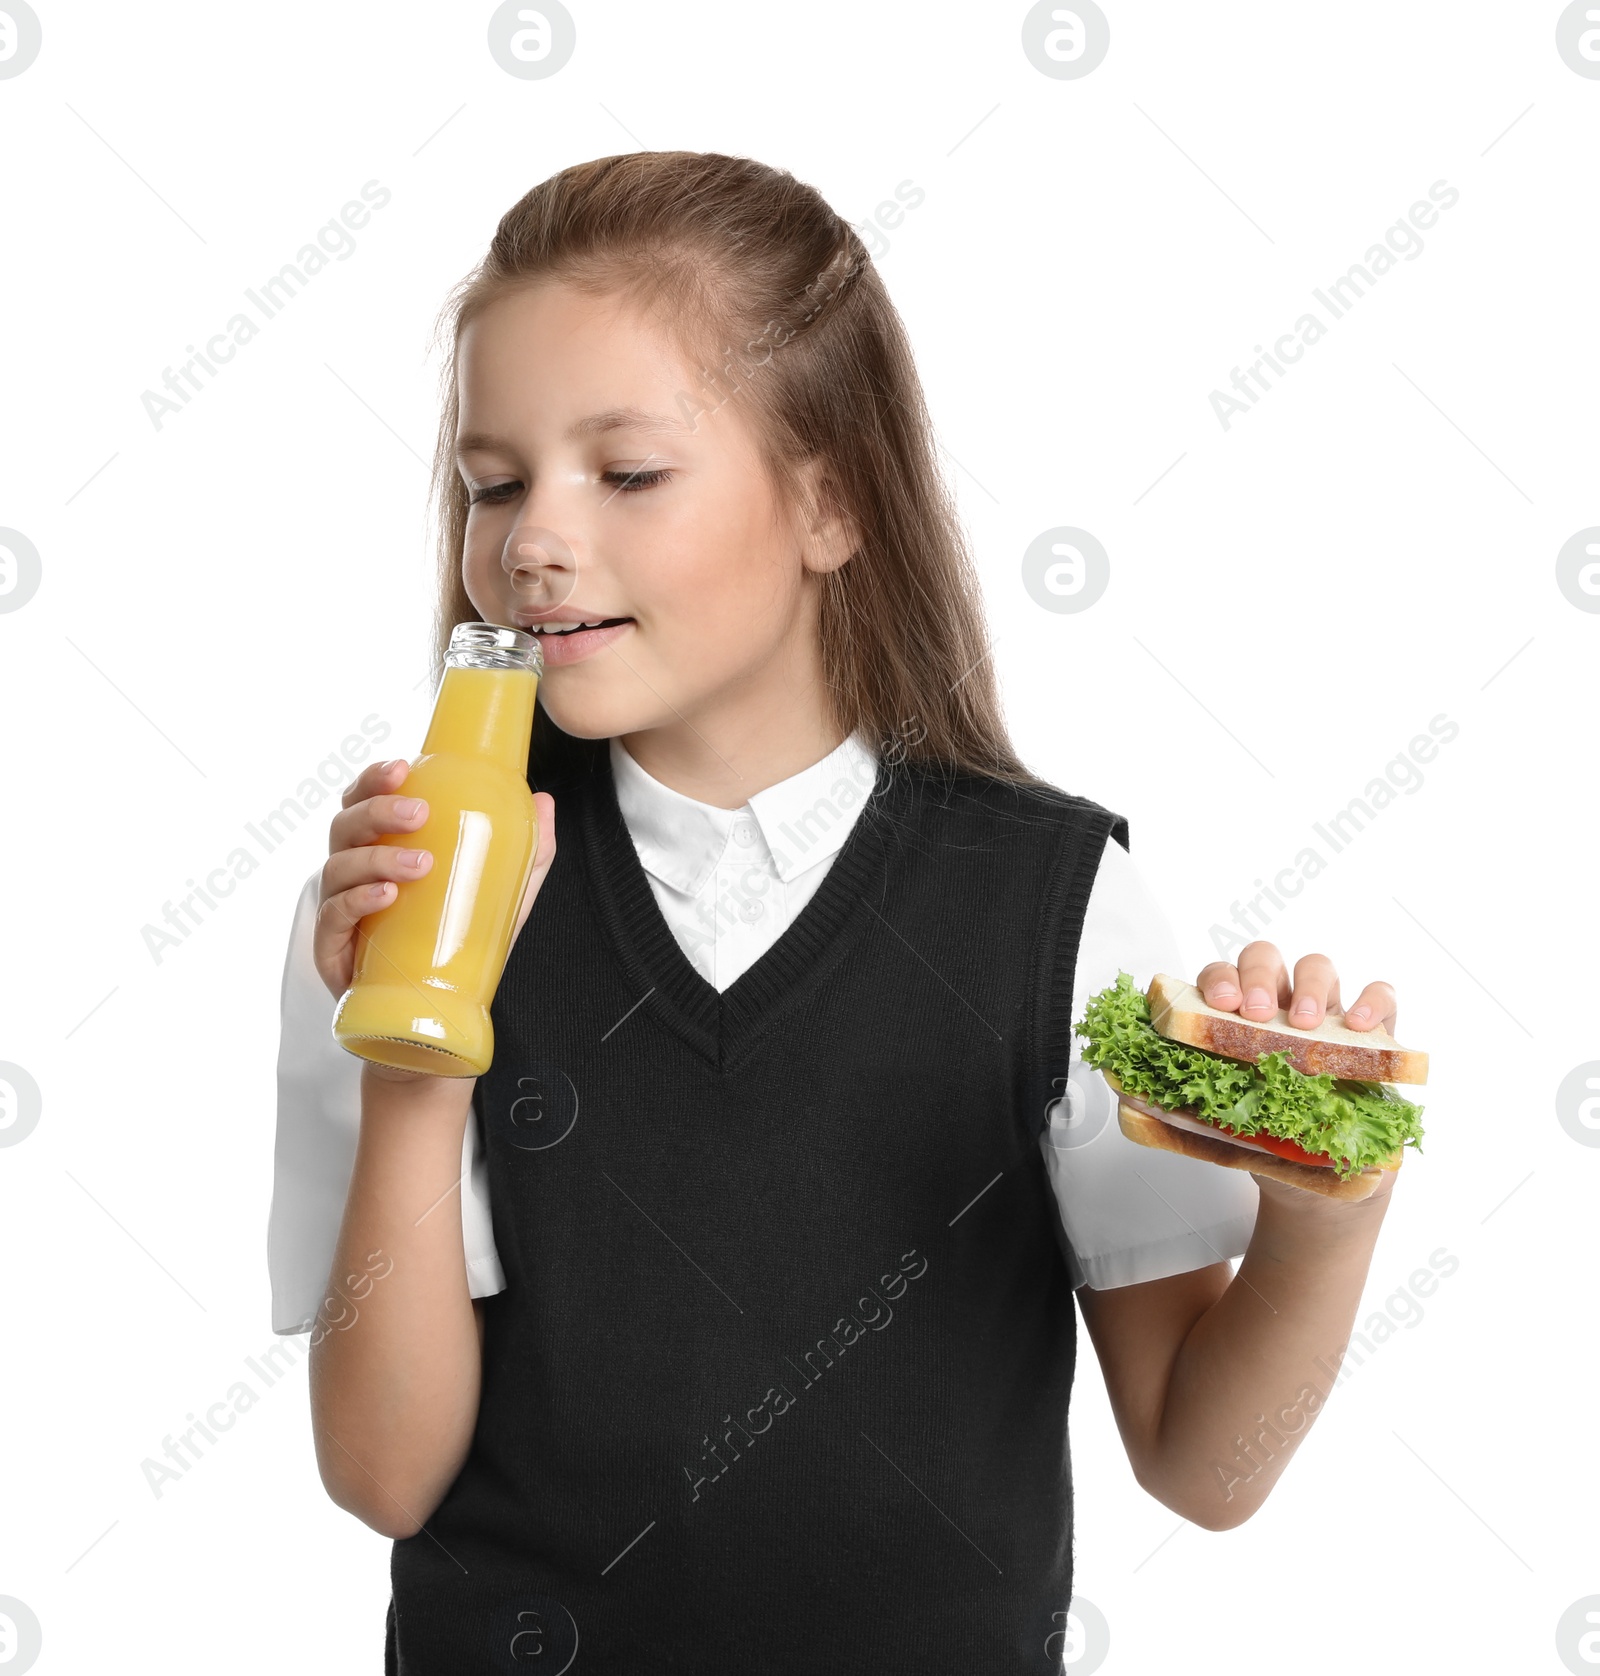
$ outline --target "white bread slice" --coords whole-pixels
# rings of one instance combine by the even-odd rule
[[[1147,991],[1152,1027],[1161,1035],[1214,1054],[1254,1065],[1260,1052],[1288,1051],[1292,1066],[1306,1075],[1326,1073],[1335,1077],[1395,1084],[1422,1084],[1427,1080],[1427,1053],[1403,1047],[1382,1027],[1357,1032],[1343,1025],[1343,1013],[1330,1011],[1316,1028],[1307,1030],[1290,1025],[1287,1010],[1280,1007],[1272,1019],[1257,1022],[1208,1006],[1195,985],[1166,973],[1157,973]]]
[[[1102,1069],[1102,1076],[1119,1098],[1118,1124],[1124,1135],[1135,1143],[1236,1169],[1245,1169],[1284,1183],[1340,1200],[1357,1201],[1370,1196],[1380,1184],[1383,1170],[1399,1170],[1404,1149],[1399,1149],[1379,1166],[1370,1166],[1354,1177],[1342,1180],[1332,1167],[1301,1164],[1251,1146],[1244,1138],[1234,1140],[1197,1134],[1162,1121],[1159,1108],[1125,1092],[1114,1074]],[[1195,1116],[1186,1110],[1181,1115]]]

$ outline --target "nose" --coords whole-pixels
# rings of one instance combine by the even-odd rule
[[[557,532],[536,524],[524,523],[515,528],[505,542],[502,555],[502,567],[510,582],[516,606],[520,609],[547,610],[563,604],[575,587],[577,562],[570,546]]]

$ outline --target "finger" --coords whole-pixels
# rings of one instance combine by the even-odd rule
[[[1345,1014],[1343,1021],[1349,1029],[1364,1030],[1381,1026],[1393,1035],[1397,1017],[1397,1002],[1394,989],[1387,982],[1373,981],[1365,986]]]
[[[1270,1018],[1291,999],[1291,987],[1283,958],[1275,945],[1264,941],[1255,941],[1245,946],[1239,957],[1239,982],[1244,998],[1238,1009],[1240,1016],[1260,1021]]]
[[[428,818],[428,806],[425,799],[393,791],[381,791],[347,803],[331,820],[329,832],[329,854],[373,843],[385,834],[402,833],[417,830]],[[393,778],[397,786],[401,784],[403,777],[396,774]]]
[[[377,793],[395,791],[403,782],[410,770],[410,762],[402,758],[368,764],[343,791],[341,802],[345,808]]]
[[[361,919],[393,900],[394,884],[382,886],[389,894],[383,897],[371,894],[376,887],[369,886],[328,895],[319,905],[313,924],[313,964],[327,988],[338,997],[348,988],[354,972],[357,930]]]
[[[540,792],[534,794],[534,804],[539,830],[539,837],[534,862],[535,877],[541,878],[547,873],[554,858],[556,846],[555,817],[555,801],[549,793]]]
[[[538,841],[532,870],[520,904],[516,924],[516,934],[520,932],[530,913],[535,899],[555,857],[556,847],[554,799],[547,793],[536,793],[533,798],[538,826]]]
[[[1238,1006],[1241,996],[1238,970],[1231,963],[1216,961],[1204,966],[1196,979],[1196,985],[1207,1005],[1221,1011],[1232,1011]]]
[[[363,875],[360,882],[343,889],[325,890],[313,923],[312,948],[313,964],[326,985],[336,994],[342,994],[351,982],[356,959],[356,944],[361,920],[395,902],[399,884],[409,877],[422,877],[432,865],[430,853],[402,851],[385,845],[369,850],[344,852],[324,866],[324,880],[332,869],[356,866],[370,857],[375,871],[387,871],[388,878]],[[420,855],[421,860],[413,863],[405,859],[410,855]]]
[[[421,846],[386,844],[372,844],[338,851],[323,866],[321,894],[324,900],[342,893],[359,893],[366,887],[388,881],[391,886],[425,876],[434,863],[431,850]],[[383,893],[369,892],[361,899],[380,905],[394,899],[394,889]],[[363,912],[373,912],[372,906],[364,906]]]
[[[1301,1029],[1314,1029],[1323,1021],[1337,992],[1337,974],[1330,958],[1320,953],[1313,953],[1302,957],[1295,965],[1289,1013],[1289,1024]]]
[[[351,942],[362,919],[395,899],[397,887],[393,882],[378,881],[330,894],[319,906],[314,920],[313,935],[314,954],[319,965]]]

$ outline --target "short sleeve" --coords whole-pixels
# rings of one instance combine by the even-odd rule
[[[360,1123],[360,1060],[340,1047],[331,1031],[336,1002],[316,971],[312,956],[312,937],[320,890],[320,869],[307,880],[296,905],[281,987],[274,1176],[267,1239],[273,1332],[283,1335],[310,1331],[324,1298],[344,1211]],[[486,1176],[475,1120],[465,1125],[461,1206],[464,1252],[471,1297],[485,1296],[504,1289],[505,1281],[492,1235]]]
[[[1162,1278],[1244,1254],[1253,1230],[1259,1193],[1250,1173],[1140,1146],[1123,1135],[1117,1121],[1115,1097],[1099,1072],[1082,1061],[1082,1039],[1073,1033],[1063,1095],[1053,1104],[1040,1144],[1060,1214],[1063,1254],[1074,1284],[1106,1289]],[[1184,962],[1169,923],[1147,891],[1127,850],[1108,836],[1093,885],[1080,938],[1073,990],[1073,1026],[1082,1021],[1088,1000],[1127,970],[1142,990],[1158,970],[1182,975]]]

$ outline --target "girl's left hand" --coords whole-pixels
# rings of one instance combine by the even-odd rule
[[[1297,1028],[1315,1029],[1329,1013],[1340,1011],[1338,975],[1329,956],[1313,952],[1296,962],[1292,983],[1282,953],[1271,942],[1255,941],[1240,949],[1237,966],[1220,960],[1204,966],[1195,982],[1206,1004],[1220,1011],[1235,1011],[1243,1018],[1263,1023],[1281,1008],[1288,1009],[1290,1023]],[[1250,1172],[1264,1196],[1310,1211],[1309,1200],[1335,1211],[1381,1206],[1392,1191],[1397,1171],[1385,1170],[1378,1188],[1366,1199],[1352,1202],[1338,1201]],[[1369,981],[1340,1021],[1348,1028],[1359,1032],[1381,1026],[1394,1035],[1397,1012],[1396,995],[1390,983]]]

